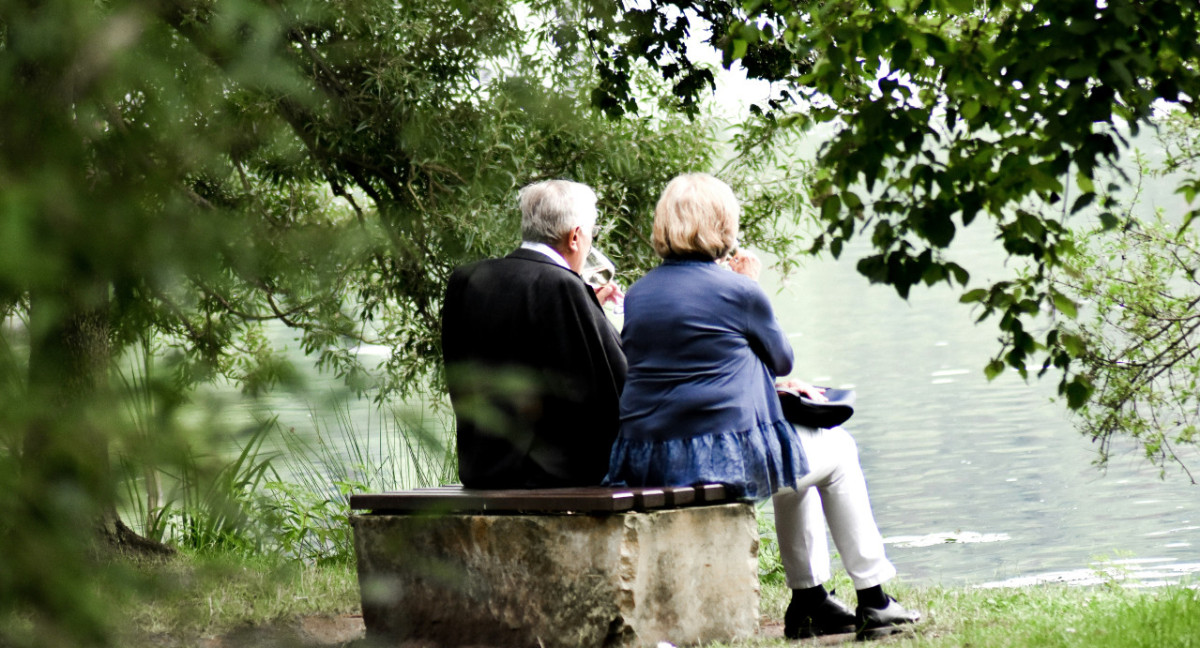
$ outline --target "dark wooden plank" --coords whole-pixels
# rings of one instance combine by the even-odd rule
[[[635,498],[635,510],[648,510],[667,507],[665,491],[661,488],[655,487],[637,487],[635,488],[624,488],[620,490],[632,492]]]
[[[696,488],[688,486],[680,486],[678,487],[664,487],[663,490],[666,497],[666,507],[680,507],[692,504],[696,501]]]
[[[351,509],[396,512],[418,512],[422,511],[461,512],[469,511],[500,512],[615,512],[630,510],[636,506],[637,497],[629,491],[604,488],[516,490],[478,490],[447,488],[372,494],[359,494],[350,496]]]
[[[421,488],[405,491],[351,495],[350,507],[355,510],[369,510],[379,513],[434,512],[557,513],[574,512],[597,513],[660,509],[723,502],[733,499],[722,484],[710,484],[692,487],[640,487],[636,488],[582,487],[573,488],[484,490],[466,489],[458,485]]]
[[[723,484],[704,484],[695,487],[697,500],[704,503],[714,503],[732,500],[733,498],[728,496],[727,490]]]

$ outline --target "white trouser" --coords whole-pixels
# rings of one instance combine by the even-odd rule
[[[782,561],[790,589],[813,588],[831,579],[831,561],[825,527],[826,520],[843,563],[857,590],[882,584],[896,575],[896,570],[885,554],[883,541],[874,519],[855,441],[843,428],[815,429],[796,427],[811,470],[794,488],[781,489],[773,497],[776,527]]]

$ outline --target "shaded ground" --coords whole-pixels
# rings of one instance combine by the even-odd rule
[[[290,621],[259,625],[248,625],[216,637],[184,638],[162,635],[149,638],[148,645],[163,648],[186,648],[194,646],[198,648],[326,648],[334,646],[351,646],[366,648],[365,629],[361,615],[328,616],[324,615],[313,615]]]
[[[190,641],[183,639],[162,636],[152,638],[151,644],[163,648],[182,648],[186,646],[196,646],[200,648],[324,648],[336,647],[353,648],[370,648],[372,644],[365,637],[365,629],[361,615],[349,615],[335,616],[315,615],[301,618],[288,622],[243,627],[220,636],[202,638]],[[746,645],[752,645],[759,640],[775,640],[783,638],[783,622],[763,618],[757,640],[749,640]],[[836,645],[854,641],[854,634],[842,634],[806,641],[805,645]]]

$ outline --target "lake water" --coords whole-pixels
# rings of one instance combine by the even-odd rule
[[[1200,569],[1200,491],[1176,468],[1168,468],[1165,479],[1135,452],[1117,446],[1105,471],[1092,464],[1098,456],[1092,442],[1075,431],[1064,404],[1054,403],[1055,377],[1027,383],[1011,370],[989,383],[981,369],[998,349],[998,331],[990,320],[976,326],[971,308],[957,303],[957,294],[946,288],[914,289],[906,303],[889,287],[870,285],[853,270],[858,249],[852,248],[842,262],[812,261],[783,284],[774,274],[765,278],[780,319],[791,338],[797,357],[795,377],[830,386],[853,386],[857,391],[856,414],[846,426],[857,438],[876,517],[901,576],[907,582],[983,586],[1040,582],[1088,583],[1116,576],[1138,586],[1191,579]],[[998,279],[1004,270],[985,231],[979,229],[956,243],[956,258],[981,279]],[[1200,452],[1187,452],[1193,469],[1200,468]]]

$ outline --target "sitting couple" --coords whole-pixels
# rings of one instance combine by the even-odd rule
[[[881,589],[895,575],[874,520],[854,438],[841,428],[817,429],[795,426],[784,419],[775,379],[792,371],[793,351],[756,279],[758,262],[731,254],[736,246],[740,208],[730,186],[707,174],[687,174],[670,181],[655,209],[651,244],[663,262],[630,288],[624,302],[624,327],[619,335],[604,314],[602,302],[622,297],[613,284],[594,290],[579,275],[592,244],[597,217],[595,193],[583,184],[557,180],[535,183],[520,191],[522,244],[508,256],[458,268],[449,279],[444,307],[442,339],[447,381],[456,416],[460,479],[469,488],[535,488],[591,485],[666,486],[723,483],[751,501],[772,497],[780,549],[792,597],[785,616],[785,636],[796,638],[855,631],[861,637],[881,636],[920,619]],[[856,611],[832,595],[823,585],[831,576],[826,522],[858,594]],[[791,381],[780,384],[821,399],[818,389]]]

